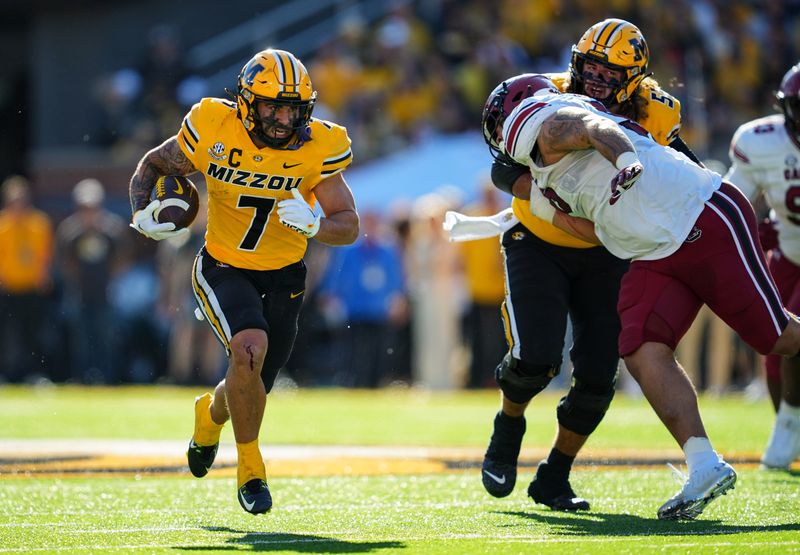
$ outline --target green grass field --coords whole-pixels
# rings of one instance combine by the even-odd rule
[[[271,514],[253,517],[237,506],[233,474],[215,469],[203,481],[192,478],[182,466],[176,472],[156,473],[145,467],[134,473],[27,473],[14,467],[19,461],[3,445],[17,445],[22,440],[161,440],[172,451],[163,455],[179,461],[192,427],[192,399],[201,390],[162,387],[95,389],[73,387],[19,388],[4,386],[0,390],[0,553],[227,553],[231,551],[301,553],[800,553],[800,475],[758,471],[753,464],[739,463],[737,489],[711,505],[696,522],[662,522],[655,519],[655,510],[680,487],[664,464],[606,466],[596,462],[618,452],[618,463],[628,458],[681,460],[680,452],[644,401],[619,395],[585,451],[584,463],[573,472],[573,487],[593,504],[591,513],[563,514],[531,503],[524,493],[533,472],[532,463],[522,467],[516,491],[500,501],[483,492],[477,467],[499,400],[495,392],[430,393],[411,390],[360,392],[336,390],[278,391],[270,396],[261,442],[270,473],[270,451],[288,445],[449,447],[476,455],[451,468],[434,472],[323,472],[308,476],[278,473],[269,479],[276,505]],[[701,398],[701,407],[715,447],[731,460],[753,461],[760,454],[769,434],[773,414],[766,401],[751,403],[734,396],[722,399]],[[553,437],[556,395],[542,395],[529,409],[525,452],[545,453]],[[224,430],[223,443],[233,442],[230,429]]]

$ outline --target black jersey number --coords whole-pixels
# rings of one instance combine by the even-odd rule
[[[239,246],[239,250],[253,251],[257,246],[263,234],[269,219],[270,214],[273,209],[276,202],[274,198],[262,197],[245,195],[241,195],[238,200],[237,208],[255,208],[252,220],[248,230]]]

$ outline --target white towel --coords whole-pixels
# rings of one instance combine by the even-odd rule
[[[519,222],[510,207],[492,216],[469,216],[453,211],[446,211],[443,229],[448,232],[450,242],[459,242],[489,238],[499,236]]]

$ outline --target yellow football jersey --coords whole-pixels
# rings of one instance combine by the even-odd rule
[[[677,137],[681,127],[680,104],[678,100],[654,85],[654,81],[646,78],[639,87],[639,95],[646,99],[646,117],[638,123],[648,131],[659,144],[667,145]],[[538,237],[552,244],[574,248],[588,248],[594,245],[577,238],[557,228],[553,225],[531,214],[529,201],[513,198],[512,203],[512,208],[519,221]],[[560,73],[548,74],[548,76],[561,91],[565,93],[569,80],[569,73]]]
[[[344,127],[322,120],[312,118],[310,122],[311,138],[299,148],[280,150],[255,146],[237,116],[236,104],[218,98],[205,98],[193,107],[184,119],[177,138],[183,152],[205,176],[208,194],[208,220],[205,238],[207,251],[218,261],[240,268],[260,270],[278,269],[299,261],[304,255],[307,245],[307,238],[280,223],[276,208],[279,201],[292,198],[291,190],[297,188],[313,208],[316,201],[313,190],[319,182],[344,170],[352,161],[351,142]]]

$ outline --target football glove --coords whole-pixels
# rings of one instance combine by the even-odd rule
[[[277,210],[280,222],[291,229],[300,233],[309,238],[313,237],[319,231],[321,215],[315,215],[313,210],[303,197],[297,188],[292,188],[293,199],[286,199],[279,202]]]
[[[189,232],[188,228],[175,229],[175,224],[170,222],[164,223],[160,223],[155,220],[154,213],[162,203],[158,200],[153,200],[146,207],[135,212],[130,226],[143,235],[151,239],[158,241],[172,237],[177,237]]]
[[[616,176],[612,179],[611,185],[612,191],[627,191],[639,179],[644,169],[643,166],[634,152],[625,152],[617,158],[615,166],[619,171]]]

